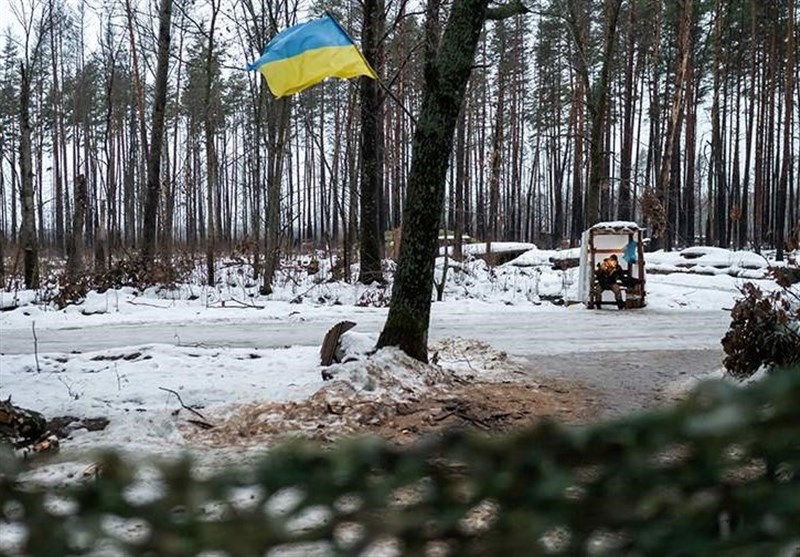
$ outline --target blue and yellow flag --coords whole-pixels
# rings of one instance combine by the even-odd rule
[[[329,77],[336,77],[346,79],[362,75],[377,79],[374,71],[348,35],[330,15],[326,15],[321,18],[305,23],[295,25],[286,29],[275,36],[266,47],[261,57],[253,63],[248,65],[249,70],[259,70],[265,78],[270,89],[276,97],[291,95],[314,85]]]

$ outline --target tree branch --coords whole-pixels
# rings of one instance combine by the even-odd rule
[[[162,387],[158,387],[158,389],[175,395],[179,402],[182,408],[199,417],[201,420],[187,420],[204,429],[210,429],[214,427],[200,412],[186,405],[183,401],[180,395],[177,391],[170,389]]]

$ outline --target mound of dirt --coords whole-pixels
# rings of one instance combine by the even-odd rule
[[[306,400],[289,402],[234,405],[220,409],[208,418],[217,425],[212,429],[200,430],[186,426],[184,432],[188,442],[217,447],[266,445],[288,436],[303,436],[331,443],[344,436],[374,434],[401,444],[446,428],[467,427],[490,433],[498,433],[526,425],[546,416],[569,422],[587,421],[594,413],[592,394],[580,385],[563,382],[546,386],[536,383],[525,374],[521,364],[483,343],[461,339],[447,339],[432,347],[439,364],[425,365],[394,349],[384,349],[371,356],[327,368],[332,380]]]

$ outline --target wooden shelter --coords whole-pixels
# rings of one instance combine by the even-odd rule
[[[636,222],[620,221],[598,223],[583,233],[582,238],[579,271],[579,299],[590,308],[616,304],[613,292],[609,290],[599,291],[595,275],[598,264],[613,254],[617,256],[620,264],[628,279],[620,285],[626,308],[640,308],[646,306],[646,283],[642,237],[643,230]]]

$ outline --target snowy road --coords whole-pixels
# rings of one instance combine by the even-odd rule
[[[704,377],[720,368],[723,355],[720,342],[730,322],[730,313],[720,310],[684,310],[660,309],[588,311],[578,305],[568,308],[549,306],[510,306],[446,303],[433,305],[430,341],[456,337],[480,340],[521,360],[533,378],[544,383],[575,382],[594,391],[603,414],[611,415],[644,408],[669,398],[672,391],[694,377]],[[326,331],[339,320],[350,319],[357,323],[356,332],[378,335],[386,317],[386,309],[343,307],[288,307],[263,310],[208,310],[178,321],[142,320],[142,316],[130,316],[136,322],[113,321],[100,325],[92,322],[99,316],[83,317],[78,327],[50,320],[36,327],[39,354],[87,352],[153,344],[188,346],[267,349],[295,346],[319,347]],[[15,327],[0,330],[0,354],[33,354],[34,345],[32,328]]]
[[[431,341],[447,337],[461,337],[481,340],[516,356],[618,351],[719,349],[721,339],[730,322],[729,313],[722,311],[665,311],[648,309],[627,311],[608,310],[588,311],[578,307],[566,309],[518,308],[462,308],[456,305],[434,305],[430,334]],[[158,321],[93,325],[85,323],[78,327],[36,329],[39,352],[80,352],[155,343],[253,348],[275,348],[289,346],[319,346],[326,331],[341,318],[357,322],[356,331],[377,334],[384,323],[386,310],[341,310],[337,316],[309,313],[305,315],[294,314],[285,318],[270,316],[262,318],[254,312],[238,314],[236,318],[203,318],[173,322]],[[0,329],[0,353],[10,354],[32,353],[34,344],[32,329]]]

